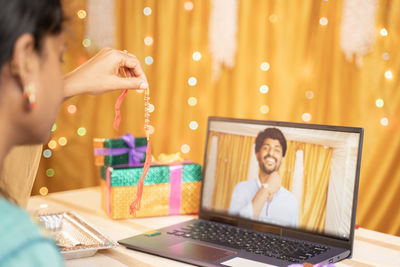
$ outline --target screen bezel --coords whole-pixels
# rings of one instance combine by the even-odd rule
[[[326,125],[303,123],[298,123],[279,121],[269,121],[244,119],[210,116],[208,120],[206,135],[206,139],[203,164],[202,178],[204,182],[206,171],[210,124],[217,121],[224,122],[235,122],[239,123],[263,125],[267,126],[299,128],[307,129],[331,131],[355,133],[359,135],[358,151],[353,196],[353,203],[351,217],[349,239],[343,239],[336,236],[321,233],[317,233],[304,229],[286,227],[253,220],[241,217],[211,211],[207,209],[203,209],[203,197],[204,183],[202,183],[199,213],[199,218],[231,224],[250,229],[277,234],[283,236],[302,239],[348,249],[352,251],[354,237],[355,221],[357,204],[360,170],[364,128],[355,127]]]

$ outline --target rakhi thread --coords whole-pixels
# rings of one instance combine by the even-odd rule
[[[128,90],[126,88],[118,98],[115,105],[115,115],[114,122],[113,126],[115,130],[118,130],[119,128],[120,123],[121,119],[120,112],[120,107],[126,95]]]
[[[150,91],[148,87],[144,94],[144,128],[146,135],[147,144],[146,153],[146,157],[145,162],[143,168],[142,175],[138,182],[137,187],[136,197],[130,205],[129,210],[130,208],[130,214],[133,214],[135,217],[136,211],[140,210],[142,194],[143,192],[144,181],[151,164],[152,158],[151,151],[150,128]],[[128,90],[126,88],[118,98],[116,102],[115,107],[114,129],[118,130],[121,120],[120,107],[126,95]],[[123,76],[127,77],[125,70],[121,67],[120,71]]]
[[[142,195],[144,183],[144,180],[149,169],[151,164],[152,158],[151,152],[150,129],[150,118],[149,120],[150,114],[150,102],[149,89],[148,87],[145,91],[144,95],[145,109],[145,114],[144,129],[146,133],[147,145],[145,162],[143,168],[142,175],[138,182],[136,196],[134,200],[130,205],[130,214],[133,214],[134,217],[136,213],[140,208]]]
[[[118,98],[115,105],[115,115],[114,122],[113,126],[115,130],[118,130],[119,128],[120,123],[121,119],[120,111],[120,107],[126,95],[128,90],[126,89],[124,89],[124,90],[120,96]],[[119,70],[122,76],[126,78],[127,76],[125,71],[124,68],[120,68]],[[127,50],[124,50],[124,54],[125,52]]]

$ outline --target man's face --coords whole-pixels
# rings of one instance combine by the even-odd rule
[[[263,143],[262,147],[256,155],[259,163],[260,169],[267,174],[270,174],[274,172],[274,171],[278,171],[281,164],[283,158],[282,153],[283,153],[281,144],[280,143],[277,139],[266,138]]]

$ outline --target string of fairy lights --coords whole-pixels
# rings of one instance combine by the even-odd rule
[[[263,83],[265,84],[260,85],[259,90],[260,94],[265,95],[270,91],[270,87],[267,84]],[[270,70],[271,66],[269,62],[265,61],[260,64],[260,69],[261,71],[266,72]],[[302,120],[305,122],[310,122],[312,118],[312,114],[308,112],[304,112],[301,116]],[[259,109],[260,114],[268,114],[270,110],[269,106],[265,104],[262,104]],[[268,19],[270,23],[274,24],[278,22],[278,15],[276,14],[271,14],[268,18]],[[305,93],[305,98],[309,100],[313,99],[314,97],[314,92],[311,90],[307,90]],[[321,17],[319,20],[319,24],[324,27],[328,25],[328,19],[325,17]]]
[[[194,94],[193,95],[194,90],[193,90],[197,84],[198,80],[195,76],[190,76],[187,81],[189,88],[190,95],[187,100],[187,104],[189,108],[193,108],[197,106],[198,102],[198,100]],[[194,10],[194,5],[192,1],[186,1],[183,7],[186,12],[190,13]],[[195,120],[191,120],[188,125],[189,130],[194,131],[198,129],[199,125],[197,121]],[[180,150],[183,154],[188,154],[191,150],[191,148],[189,144],[185,143],[181,145]],[[192,59],[194,62],[198,62],[201,60],[202,56],[201,52],[197,51],[195,51],[192,55]]]
[[[385,111],[384,110],[383,115],[380,119],[380,124],[383,126],[389,126],[389,119]],[[385,105],[385,101],[384,101],[383,97],[380,97],[375,100],[375,104],[378,109],[383,109]],[[384,74],[384,78],[389,82],[393,79],[393,74],[391,70],[387,68],[386,67]],[[379,31],[379,36],[380,34],[381,38],[387,39],[388,37],[388,30],[384,27],[382,27]],[[390,61],[390,56],[388,52],[383,52],[382,55],[382,59],[386,62]]]

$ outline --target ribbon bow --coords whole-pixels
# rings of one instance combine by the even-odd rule
[[[180,152],[176,152],[178,153],[170,154],[166,154],[162,153],[158,156],[157,161],[157,163],[166,164],[168,164],[176,162],[182,162],[184,159],[181,157]]]
[[[140,163],[140,160],[144,158],[144,155],[146,151],[146,146],[137,147],[136,149],[135,144],[135,137],[131,136],[133,135],[129,133],[122,136],[123,141],[128,145],[128,148],[96,148],[95,151],[95,155],[121,155],[127,153],[129,153],[129,164],[136,164]]]

